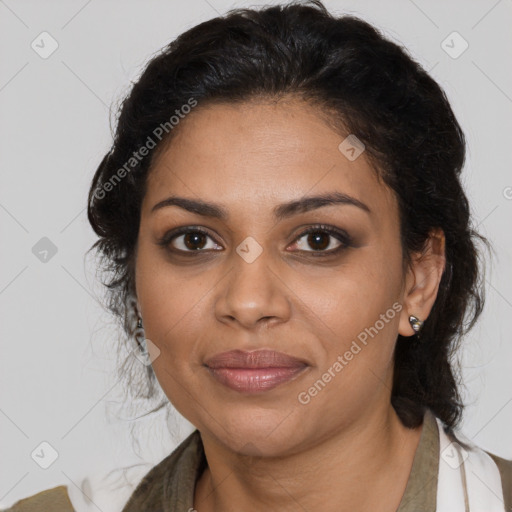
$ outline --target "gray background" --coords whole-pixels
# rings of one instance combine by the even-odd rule
[[[67,485],[75,498],[78,510],[117,510],[140,477],[191,431],[191,425],[177,417],[174,438],[167,430],[165,415],[141,421],[139,455],[133,450],[126,421],[116,420],[109,410],[121,397],[115,378],[112,343],[117,331],[96,299],[103,292],[94,277],[94,265],[83,256],[95,239],[85,216],[86,195],[93,173],[110,144],[109,109],[122,97],[151,55],[186,29],[235,7],[264,5],[256,2],[216,0],[144,1],[0,1],[0,219],[1,233],[0,298],[1,316],[0,405],[0,507],[7,507],[18,499],[55,485]],[[325,1],[331,11],[356,14],[382,28],[389,37],[404,44],[444,87],[467,137],[469,149],[464,179],[478,229],[493,242],[497,257],[487,264],[487,304],[481,320],[464,344],[463,353],[466,410],[462,431],[479,446],[512,460],[512,348],[510,330],[512,307],[512,195],[511,150],[512,79],[510,67],[512,0],[462,1],[395,0],[386,2],[360,1]],[[30,455],[45,440],[58,452],[58,459],[47,469],[40,468]],[[30,46],[44,30],[50,33],[60,46],[45,60]],[[441,45],[456,30],[470,46],[457,58],[450,57]],[[32,250],[46,236],[58,250],[43,263]],[[109,471],[133,464],[123,487],[120,470],[106,476]],[[81,485],[93,501],[79,506]],[[460,40],[448,39],[453,52],[462,49]]]

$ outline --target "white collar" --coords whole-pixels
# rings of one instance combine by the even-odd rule
[[[443,424],[440,419],[436,417],[436,421],[438,429],[440,449],[436,512],[505,512],[504,498],[500,473],[496,464],[489,454],[475,445],[460,432],[455,432],[457,440],[470,446],[466,449],[457,442],[450,439],[444,431]]]

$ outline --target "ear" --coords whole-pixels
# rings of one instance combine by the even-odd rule
[[[423,321],[427,319],[437,296],[439,286],[446,262],[445,249],[445,235],[441,228],[432,230],[422,252],[414,254],[406,276],[402,310],[399,322],[399,334],[406,337],[416,334],[409,323],[409,316],[413,315]]]

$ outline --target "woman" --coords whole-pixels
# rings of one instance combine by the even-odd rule
[[[483,299],[476,241],[483,240],[471,227],[468,203],[459,179],[465,156],[464,136],[440,86],[400,48],[359,18],[331,16],[319,0],[307,4],[234,11],[188,30],[151,61],[122,105],[113,147],[98,167],[89,192],[89,221],[100,238],[95,245],[110,271],[110,309],[121,318],[134,346],[140,345],[151,383],[156,379],[169,400],[197,429],[144,477],[124,507],[122,512],[151,511],[370,510],[383,511],[512,511],[512,462],[480,449],[457,431],[463,409],[450,356],[482,311]],[[73,510],[64,487],[28,499],[63,499],[61,510]]]

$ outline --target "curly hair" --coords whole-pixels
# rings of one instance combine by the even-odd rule
[[[108,308],[121,322],[127,342],[132,344],[136,320],[134,274],[141,203],[145,193],[146,181],[156,154],[180,130],[180,119],[194,108],[194,113],[204,106],[265,100],[270,101],[293,95],[309,103],[341,134],[354,134],[366,145],[366,155],[378,176],[395,192],[399,207],[401,240],[405,264],[410,263],[412,254],[422,250],[433,228],[442,228],[446,238],[446,264],[433,308],[423,328],[421,341],[397,335],[391,402],[403,424],[411,428],[421,424],[425,408],[429,408],[452,430],[461,420],[463,405],[459,391],[460,378],[458,364],[452,359],[464,334],[474,325],[482,310],[484,301],[483,272],[476,241],[489,242],[472,228],[470,209],[459,177],[465,160],[465,138],[442,88],[402,47],[383,36],[376,28],[355,16],[332,16],[320,0],[311,0],[255,9],[236,9],[187,30],[152,58],[120,105],[112,147],[99,164],[90,187],[88,199],[88,220],[99,238],[91,248],[99,252],[108,294]],[[150,366],[145,368],[146,388],[142,391],[138,380],[136,394],[148,398],[154,395],[156,378]]]

